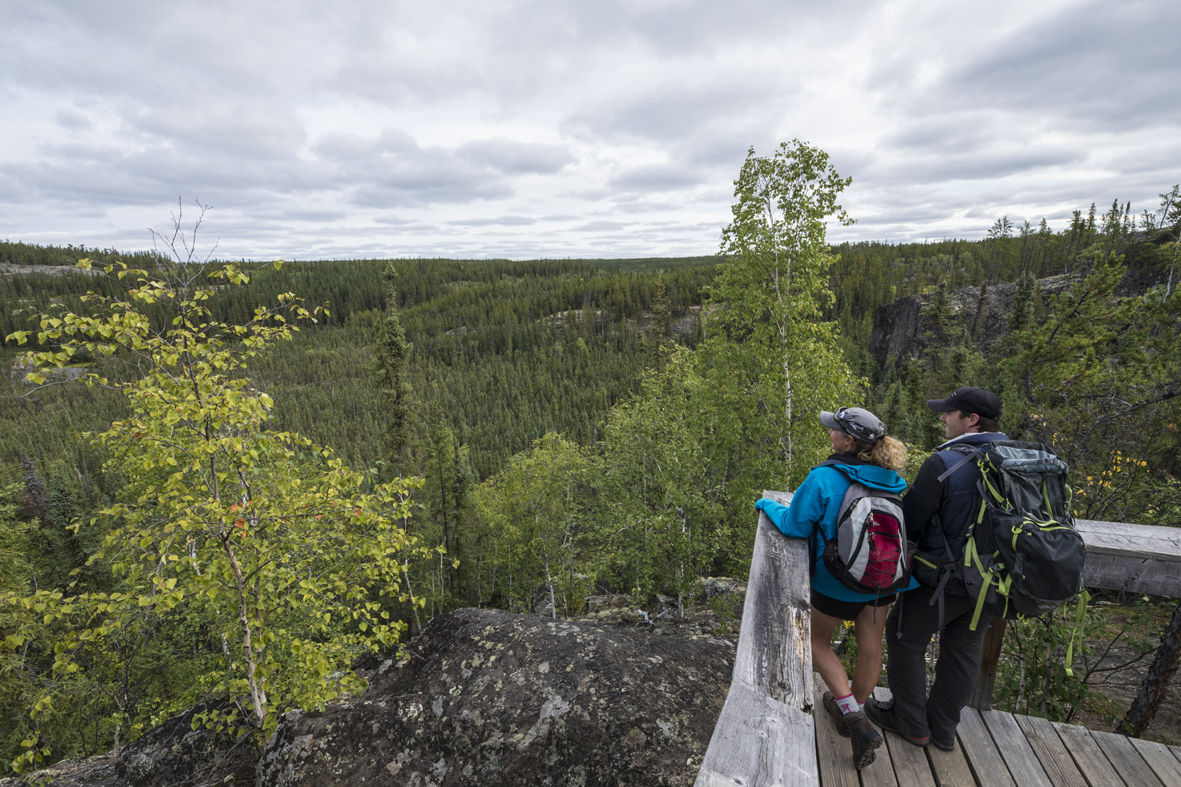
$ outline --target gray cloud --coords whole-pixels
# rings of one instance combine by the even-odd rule
[[[575,159],[565,147],[539,143],[523,143],[503,138],[473,141],[460,146],[456,151],[458,156],[478,165],[491,167],[507,174],[551,174],[559,171],[567,165],[573,163]]]
[[[441,5],[397,0],[350,0],[332,5],[296,0],[283,8],[209,0],[77,2],[44,0],[0,6],[0,236],[137,247],[181,195],[212,202],[224,248],[242,256],[348,255],[348,250],[480,256],[712,253],[729,214],[733,180],[750,145],[768,155],[779,141],[798,137],[829,151],[836,170],[855,179],[842,201],[860,224],[831,230],[834,238],[901,240],[950,233],[982,234],[998,215],[1060,219],[1072,210],[1118,197],[1144,208],[1181,176],[1181,58],[1166,31],[1181,29],[1181,6],[1155,0],[1113,5],[1090,0],[1058,0],[1036,7],[1010,0],[984,6],[904,0],[894,3],[653,0],[459,2]]]
[[[530,226],[537,223],[537,219],[521,216],[503,216],[496,218],[477,218],[452,220],[445,223],[451,226],[482,227],[517,226]]]

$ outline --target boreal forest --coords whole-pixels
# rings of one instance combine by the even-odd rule
[[[850,221],[838,203],[846,186],[823,152],[795,142],[764,158],[751,153],[735,184],[735,206],[715,256],[694,258],[511,260],[388,259],[263,264],[210,258],[191,244],[197,222],[216,228],[216,214],[189,209],[149,253],[0,242],[0,660],[0,761],[17,770],[123,745],[166,717],[211,697],[232,697],[234,710],[210,709],[199,720],[264,737],[288,708],[314,707],[360,690],[349,666],[365,654],[393,649],[438,613],[468,605],[565,617],[582,613],[588,595],[624,594],[641,610],[662,596],[687,606],[704,576],[745,577],[761,490],[794,488],[827,453],[828,439],[815,414],[844,405],[868,407],[910,448],[909,478],[943,435],[925,401],[967,384],[989,387],[1005,402],[1002,429],[1015,439],[1049,443],[1069,463],[1077,517],[1181,527],[1181,243],[1181,199],[1175,186],[1153,206],[1080,206],[1064,228],[998,218],[982,240],[827,244],[826,225]],[[1060,719],[1100,697],[1060,669],[1065,620],[1030,622],[1011,638],[997,698],[1012,709]],[[1151,652],[1176,600],[1151,600],[1136,641]],[[1087,626],[1112,626],[1097,607]]]

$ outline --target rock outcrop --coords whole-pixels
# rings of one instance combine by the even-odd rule
[[[923,315],[923,309],[930,304],[930,295],[914,295],[903,297],[875,310],[868,351],[880,368],[885,369],[898,364],[902,359],[918,357],[927,346],[924,334],[928,327]],[[950,308],[953,328],[965,327],[973,329],[981,347],[985,350],[1005,334],[1017,285],[1012,282],[988,286],[983,305],[984,310],[977,319],[976,313],[981,306],[979,287],[967,287],[950,292]],[[1068,275],[1061,275],[1038,280],[1038,290],[1045,303],[1052,296],[1066,292],[1079,278]]]
[[[115,766],[119,787],[168,787],[175,785],[248,784],[252,782],[249,766],[253,763],[252,744],[236,738],[227,732],[218,732],[204,728],[193,730],[193,716],[207,710],[227,709],[216,703],[202,703],[150,730],[122,751]]]
[[[382,662],[365,693],[357,701],[316,712],[289,712],[272,737],[256,770],[259,786],[391,784],[443,787],[450,785],[692,785],[727,693],[734,655],[734,644],[725,640],[656,636],[641,629],[558,620],[486,610],[465,609],[437,617],[408,646],[408,659]]]

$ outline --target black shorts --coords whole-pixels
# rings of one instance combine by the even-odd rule
[[[831,617],[846,621],[853,621],[861,612],[865,606],[881,607],[892,603],[896,597],[896,593],[869,599],[868,601],[843,601],[826,596],[812,589],[811,594],[811,604],[820,612]]]

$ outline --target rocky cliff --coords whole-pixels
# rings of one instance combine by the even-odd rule
[[[717,622],[710,610],[698,610],[691,620],[675,621],[672,614],[647,622],[633,610],[616,608],[603,596],[589,619],[574,621],[467,608],[434,618],[407,646],[407,658],[374,661],[367,691],[355,700],[316,712],[290,712],[283,718],[253,771],[240,743],[225,735],[190,728],[193,709],[148,733],[116,755],[62,763],[45,772],[57,787],[152,787],[183,784],[204,787],[215,784],[302,785],[413,785],[417,787],[527,785],[692,785],[728,690],[735,651],[734,641],[713,636]],[[0,779],[0,787],[15,787],[25,781]]]
[[[317,713],[292,712],[283,719],[258,764],[259,786],[397,784],[443,787],[447,785],[692,785],[727,691],[735,647],[726,640],[653,636],[642,630],[466,608],[435,619],[410,643],[408,659],[382,663],[364,695],[354,702]]]
[[[918,357],[926,346],[924,335],[928,327],[924,319],[923,310],[930,302],[930,295],[915,295],[901,298],[876,310],[868,350],[879,367],[883,369],[898,364],[901,359]],[[1013,283],[991,285],[986,289],[982,312],[977,323],[977,311],[981,306],[980,287],[966,287],[949,293],[953,328],[972,327],[984,350],[1004,334],[1017,286]],[[1068,290],[1078,279],[1070,274],[1038,279],[1039,292],[1044,300]]]

